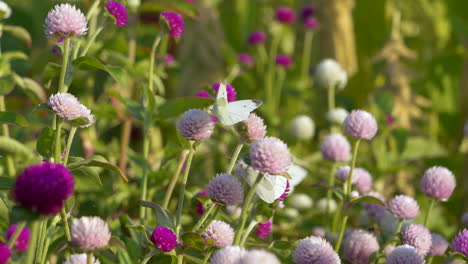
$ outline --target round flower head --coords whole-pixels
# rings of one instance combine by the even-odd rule
[[[429,251],[431,249],[432,241],[431,235],[428,229],[422,225],[412,223],[405,228],[401,233],[401,240],[403,244],[407,244],[417,249],[422,255],[426,255]]]
[[[258,237],[264,239],[262,238],[267,238],[270,234],[272,230],[272,221],[270,220],[266,221],[268,222],[260,223],[258,224],[257,229],[255,233]]]
[[[238,264],[239,260],[244,256],[246,252],[244,249],[237,246],[230,246],[226,247],[216,251],[212,256],[210,262],[212,264]]]
[[[350,166],[341,166],[343,167],[339,167],[336,172],[336,177],[342,180],[343,181],[347,181],[351,170]],[[356,167],[356,169],[353,170],[353,173],[351,181],[352,181],[352,184],[356,184],[358,181],[360,176],[361,176]]]
[[[282,264],[279,260],[274,254],[262,249],[257,249],[249,251],[241,257],[238,263],[239,264],[257,264],[261,263],[276,264]]]
[[[7,244],[1,243],[0,244],[0,264],[4,264],[8,263],[9,259],[11,258],[12,254]]]
[[[267,137],[252,143],[250,151],[250,159],[252,163],[252,167],[262,173],[268,173],[274,175],[281,175],[286,174],[288,168],[292,162],[292,158],[289,150],[287,146],[284,142],[279,139],[272,137]]]
[[[358,179],[355,185],[359,192],[362,194],[369,192],[372,188],[373,180],[371,174],[366,170],[362,168],[356,168],[355,170],[357,175],[358,173],[359,175]]]
[[[373,116],[369,113],[365,111],[361,110],[353,110],[346,118],[344,122],[344,131],[349,135],[355,138],[361,139],[370,140],[376,135],[378,128],[377,122]]]
[[[92,115],[90,110],[85,106],[81,104],[76,97],[71,94],[67,93],[58,93],[51,96],[47,103],[57,115],[64,119],[68,121],[72,121],[80,118],[84,118],[88,120],[88,123],[84,125],[81,125],[81,127],[87,127],[91,126],[94,122],[94,115]]]
[[[411,219],[419,215],[420,211],[419,206],[416,200],[409,196],[403,195],[398,195],[393,198],[389,203],[388,207],[391,212],[396,218],[401,219]]]
[[[242,203],[244,194],[242,184],[237,178],[231,175],[227,174],[219,174],[210,181],[207,187],[208,196],[213,200],[222,203],[226,205],[238,205]]]
[[[196,96],[202,98],[211,98],[211,96],[208,92],[204,90],[201,90],[197,92]]]
[[[468,257],[468,231],[467,229],[463,229],[463,231],[460,231],[457,235],[452,241],[451,247],[453,250],[462,254],[466,257]]]
[[[222,221],[216,220],[214,220],[208,227],[202,235],[205,240],[209,243],[210,243],[210,239],[212,241],[213,245],[214,246],[222,248],[232,245],[234,237],[234,231],[230,225]]]
[[[0,0],[0,20],[9,18],[11,15],[11,8],[4,2]]]
[[[285,68],[289,68],[292,65],[293,61],[291,57],[283,54],[277,54],[275,60],[276,64]]]
[[[341,262],[339,257],[337,253],[333,249],[329,242],[327,242],[324,238],[311,236],[301,240],[297,246],[292,254],[293,259],[296,264],[321,264],[325,263],[330,264],[340,264]]]
[[[312,230],[312,235],[314,236],[321,237],[325,237],[326,233],[326,229],[324,227],[320,226],[316,227],[315,226]]]
[[[71,235],[73,243],[80,247],[83,251],[88,252],[99,250],[105,248],[108,244],[111,237],[111,234],[109,230],[109,225],[105,221],[98,217],[83,217],[74,220],[71,229]]]
[[[430,256],[439,256],[444,255],[449,245],[445,238],[440,235],[435,233],[431,233],[432,243],[429,253]]]
[[[236,100],[237,93],[235,89],[232,85],[228,84],[226,84],[227,97],[227,101],[230,102],[232,102]],[[212,85],[212,88],[214,91],[216,95],[218,91],[221,84],[220,83],[216,83]]]
[[[304,19],[304,26],[309,29],[314,29],[318,27],[319,25],[319,23],[317,19],[313,17],[308,17]]]
[[[322,87],[328,89],[332,89],[330,88],[336,89],[343,90],[347,83],[347,75],[340,65],[335,60],[331,59],[325,59],[317,65],[315,75],[315,79],[318,84]]]
[[[409,245],[403,245],[395,248],[386,259],[386,264],[423,264],[425,263],[424,259],[418,252],[415,248]]]
[[[86,18],[82,12],[77,8],[73,5],[67,3],[57,5],[51,10],[49,12],[45,21],[44,28],[45,26],[45,35],[48,37],[56,36],[61,37],[78,36],[85,35],[87,31],[87,22]]]
[[[237,130],[242,137],[245,142],[251,143],[264,138],[266,134],[266,127],[262,118],[258,116],[255,113],[251,113],[248,118],[248,119],[239,123],[236,127]]]
[[[252,67],[254,65],[254,61],[252,57],[248,54],[246,53],[242,53],[238,55],[238,59],[239,63],[244,65],[248,67]]]
[[[163,252],[171,252],[177,245],[177,238],[173,231],[163,226],[160,226],[156,227],[151,236],[151,240],[155,245],[157,248]]]
[[[74,186],[73,177],[67,168],[60,164],[45,162],[27,167],[17,178],[12,191],[12,197],[23,207],[43,215],[54,215],[62,209],[64,202],[72,196]]]
[[[299,115],[294,118],[291,122],[290,127],[290,131],[291,135],[298,139],[303,140],[308,140],[312,138],[314,136],[315,132],[315,124],[313,120],[309,117],[305,115]]]
[[[209,138],[213,134],[215,125],[212,120],[210,115],[206,112],[202,110],[198,109],[192,109],[185,112],[177,122],[177,128],[181,136],[188,140],[193,140],[198,141],[203,140]]]
[[[328,121],[334,124],[339,125],[341,126],[348,115],[349,114],[348,111],[343,108],[334,108],[328,112],[326,117]]]
[[[342,162],[349,161],[351,157],[351,147],[347,139],[343,135],[339,134],[332,134],[326,137],[325,137],[320,146],[320,148],[323,158],[335,162]]]
[[[425,173],[421,181],[421,188],[424,193],[429,196],[438,199],[442,201],[447,201],[452,194],[456,186],[456,180],[454,176],[451,171],[444,167],[435,166],[428,169]]]
[[[325,198],[323,198],[317,201],[317,207],[321,212],[325,212],[327,209],[327,203],[328,205],[328,209],[330,212],[334,212],[336,210],[337,206],[335,200],[329,200]]]
[[[15,246],[16,251],[23,252],[21,251],[26,251],[28,246],[30,235],[30,230],[26,227],[24,227],[21,231],[16,241],[14,246]],[[17,225],[12,225],[8,228],[7,232],[6,237],[9,241],[17,229]]]
[[[290,205],[294,208],[302,210],[310,209],[313,205],[313,201],[307,194],[301,193],[296,193],[298,194],[293,194],[289,199],[288,201]]]
[[[265,32],[257,31],[252,33],[251,33],[248,39],[249,44],[254,45],[262,43],[266,41],[267,36]]]
[[[468,212],[465,212],[462,217],[462,219],[461,219],[463,224],[467,226],[468,226]]]
[[[344,257],[352,263],[359,264],[365,264],[369,263],[369,258],[373,253],[378,251],[380,247],[378,242],[375,236],[368,232],[361,230],[354,230],[347,236],[344,245]]]
[[[181,15],[177,13],[173,12],[161,12],[160,15],[160,19],[165,22],[165,24],[168,30],[169,35],[175,38],[181,38],[184,31],[184,21]]]
[[[288,7],[278,7],[275,12],[275,16],[276,20],[282,23],[287,24],[294,24],[296,20],[296,16],[294,10]]]
[[[87,262],[87,255],[83,253],[84,254],[74,254],[69,257],[63,264],[86,264]],[[94,257],[92,259],[92,264],[100,264],[100,261]]]
[[[124,27],[127,25],[128,19],[128,14],[125,6],[117,1],[115,1],[111,0],[111,1],[106,2],[105,6],[108,12],[114,17],[116,26]]]
[[[303,20],[305,20],[305,19],[314,15],[316,11],[315,8],[314,8],[310,6],[304,6],[301,13]]]

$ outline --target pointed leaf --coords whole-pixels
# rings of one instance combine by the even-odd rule
[[[385,204],[379,199],[375,197],[371,196],[362,196],[358,197],[351,199],[351,203],[355,204],[362,203],[370,203],[377,204],[383,206],[385,206]]]
[[[0,76],[0,95],[6,95],[10,93],[13,89],[15,85],[15,79],[14,81],[13,75],[9,74],[8,75]]]
[[[13,35],[16,38],[20,40],[25,42],[28,47],[31,47],[32,41],[32,39],[28,31],[22,27],[19,26],[5,25],[4,24],[3,29],[4,31],[9,33]]]
[[[2,136],[0,136],[0,154],[4,153],[21,155],[26,157],[28,158],[32,158],[34,157],[34,153],[28,148],[23,144],[16,140],[8,137]]]
[[[105,71],[111,75],[111,77],[124,86],[128,85],[127,84],[127,81],[125,77],[125,72],[122,68],[115,66],[107,66],[102,63],[98,60],[92,57],[91,57],[86,56],[75,59],[72,63],[72,64],[82,70],[99,69]]]
[[[161,206],[153,202],[140,200],[138,203],[142,206],[154,209],[156,212],[156,217],[159,225],[165,226],[174,230],[175,228],[175,221],[173,215],[172,215],[161,207]]]
[[[13,112],[0,112],[0,123],[11,124],[9,125],[27,126],[29,125],[28,121],[21,115],[19,113]]]
[[[192,248],[201,251],[205,250],[206,246],[205,241],[200,234],[193,232],[189,232],[181,235],[180,237],[184,243],[184,247],[188,248]]]
[[[128,180],[121,170],[116,166],[106,161],[104,161],[93,159],[88,159],[84,160],[72,163],[67,166],[70,170],[72,170],[80,168],[84,166],[89,167],[98,167],[110,170],[117,174],[124,182],[128,182]]]
[[[55,138],[55,130],[52,129],[48,127],[44,127],[41,131],[37,140],[36,145],[36,149],[39,154],[43,157],[47,159],[52,156],[52,147],[54,144]]]

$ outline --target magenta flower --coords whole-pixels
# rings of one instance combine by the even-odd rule
[[[368,112],[361,110],[353,110],[346,118],[344,122],[344,129],[347,134],[355,138],[360,139],[370,140],[376,135],[378,128],[377,122],[373,116]]]
[[[462,254],[466,257],[468,257],[468,230],[466,229],[461,230],[452,241],[452,243],[451,248],[457,252],[461,253]]]
[[[313,16],[316,12],[315,8],[314,8],[310,6],[304,6],[302,10],[302,16],[303,20],[304,20],[309,17]]]
[[[173,37],[179,39],[177,38],[181,38],[184,31],[184,21],[181,15],[177,13],[173,12],[161,12],[160,17],[162,21],[164,21],[169,31],[168,33]]]
[[[196,204],[197,208],[197,212],[199,215],[203,215],[205,211],[203,205],[203,203],[197,200]],[[208,196],[208,192],[205,190],[204,190],[198,194],[198,197],[204,197]]]
[[[1,243],[0,244],[0,264],[4,264],[8,263],[9,259],[11,258],[12,254],[7,244]]]
[[[265,42],[267,37],[266,33],[265,33],[261,31],[257,31],[252,33],[251,34],[248,39],[249,44],[254,45],[259,44]]]
[[[211,98],[211,96],[208,92],[204,90],[199,90],[201,91],[197,92],[196,96],[198,97],[205,98]]]
[[[263,223],[259,223],[257,227],[256,234],[258,237],[263,239],[268,237],[270,234],[272,230],[272,222],[271,220],[267,220],[269,221]]]
[[[456,186],[456,179],[451,171],[444,167],[439,166],[435,166],[428,169],[425,173],[421,181],[421,188],[424,193],[430,197],[436,198],[442,201],[447,201],[452,194]]]
[[[252,167],[262,173],[268,173],[274,175],[281,175],[287,173],[288,168],[292,162],[292,158],[289,150],[287,146],[284,142],[277,138],[271,137],[267,137],[252,143],[250,151],[250,158],[252,163]]]
[[[283,193],[283,194],[276,200],[281,202],[283,201],[287,198],[291,190],[290,182],[291,181],[287,180],[286,185],[286,187]]]
[[[294,24],[296,20],[296,16],[294,10],[288,7],[278,7],[275,12],[275,16],[276,20],[282,23],[287,24]]]
[[[213,134],[215,125],[212,120],[211,116],[206,112],[202,110],[198,109],[193,109],[186,111],[178,121],[176,126],[179,131],[180,135],[189,140],[198,141],[207,139]]]
[[[256,141],[264,138],[266,134],[266,127],[262,118],[258,116],[254,113],[251,113],[248,118],[248,119],[239,123],[236,127],[237,130],[245,142],[252,143]]]
[[[251,67],[254,65],[254,61],[252,57],[248,54],[246,53],[242,53],[238,55],[238,59],[239,63],[240,63],[250,68]]]
[[[114,17],[116,26],[124,27],[127,25],[128,19],[128,14],[125,6],[117,1],[115,1],[111,0],[111,1],[106,2],[105,6],[108,12]]]
[[[169,252],[173,250],[177,245],[177,238],[173,231],[163,226],[159,226],[157,227],[156,227],[151,236],[151,240],[155,245],[157,248],[163,252]]]
[[[174,64],[175,63],[175,59],[174,56],[168,53],[166,53],[166,55],[164,57],[164,63],[166,66],[170,66]]]
[[[232,102],[236,100],[236,96],[237,94],[235,89],[232,85],[228,84],[226,84],[227,98],[228,102]],[[214,91],[216,95],[218,91],[220,86],[220,83],[216,83],[212,85],[212,88]]]
[[[292,65],[293,61],[291,57],[283,54],[278,54],[276,57],[275,61],[277,65],[281,66],[285,68],[289,68]]]
[[[307,17],[309,18],[304,19],[304,26],[309,29],[314,29],[318,27],[319,26],[319,22],[316,18],[312,17]]]
[[[14,246],[15,246],[16,251],[20,252],[25,251],[26,251],[28,246],[30,235],[30,230],[26,227],[25,227],[21,230],[20,234],[17,239]],[[17,228],[17,225],[13,224],[8,228],[7,232],[6,237],[8,240],[12,237],[15,232]]]

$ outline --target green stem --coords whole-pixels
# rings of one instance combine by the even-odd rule
[[[241,151],[243,147],[243,143],[239,143],[236,148],[233,156],[230,162],[228,169],[226,173],[229,174],[231,174],[238,158]]]
[[[148,174],[148,168],[149,170],[147,163],[145,163],[143,169],[142,190],[141,196],[141,200],[146,201],[147,197]],[[147,161],[149,156],[149,134],[147,130],[146,132],[143,139],[143,156],[145,161]],[[140,220],[143,222],[145,218],[146,214],[146,207],[141,206],[143,207],[140,207]]]
[[[314,31],[308,30],[307,30],[305,34],[304,41],[304,49],[302,54],[301,75],[302,87],[303,89],[307,87],[308,82],[309,78],[309,71],[311,55],[312,48],[313,32]]]
[[[65,166],[67,165],[70,151],[71,147],[74,137],[75,134],[77,130],[77,127],[73,126],[70,131],[69,136],[67,142],[65,155],[63,163],[64,167]]]
[[[183,208],[185,193],[186,186],[190,169],[192,161],[195,151],[192,140],[190,143],[190,151],[188,157],[186,166],[180,190],[178,203],[177,207],[176,224],[176,236],[178,236],[180,232],[181,226],[181,221],[180,223]]]
[[[63,122],[63,120],[59,117],[57,115],[57,119],[55,133],[55,141],[54,148],[55,146],[54,153],[54,162],[57,163],[61,163],[61,130]]]
[[[429,219],[431,214],[436,201],[436,199],[435,198],[431,198],[430,201],[430,203],[425,216],[424,221],[424,226],[428,227]]]
[[[87,264],[93,264],[93,254],[92,252],[88,252],[87,255]]]
[[[251,201],[255,194],[257,188],[263,177],[262,175],[257,175],[257,176],[253,185],[250,189],[247,195],[244,203],[243,206],[240,218],[241,222],[236,231],[233,245],[239,245],[241,241],[240,241],[243,230],[247,219],[249,208]]]
[[[339,252],[339,251],[342,241],[346,227],[348,218],[348,215],[345,215],[343,218],[342,223],[340,229],[340,231],[337,242],[335,245],[335,252]]]
[[[8,242],[8,247],[11,249],[13,249],[14,245],[26,224],[26,222],[19,222],[15,231],[11,237],[10,238]]]
[[[280,67],[278,67],[276,85],[277,83],[277,89],[275,92],[277,96],[275,102],[275,109],[279,107],[281,100],[282,92],[284,81],[286,77],[286,72],[284,68]]]
[[[42,255],[44,250],[44,242],[47,236],[46,234],[47,230],[47,219],[42,219],[44,220],[40,220],[40,229],[39,233],[38,242],[36,250],[36,259],[35,257],[36,262],[38,262],[42,259]]]
[[[183,260],[184,256],[185,255],[181,254],[179,255],[178,256],[178,262],[176,263],[180,264],[183,264]]]
[[[427,260],[426,264],[431,264],[433,260],[434,257],[433,256],[429,256],[428,260]]]
[[[213,211],[217,206],[217,204],[216,203],[212,203],[208,209],[202,216],[192,230],[193,232],[197,232],[203,225],[205,221],[206,221]]]
[[[335,109],[335,87],[331,86],[333,87],[329,87],[327,91],[328,97],[328,110],[329,112]]]
[[[172,194],[179,177],[186,159],[189,151],[187,150],[183,150],[179,159],[179,162],[175,173],[172,178],[165,196],[163,204],[163,209],[167,209],[168,206],[171,199]]]
[[[334,187],[335,183],[335,172],[337,164],[335,162],[331,164],[333,165],[332,166],[330,170],[329,180],[328,185],[332,188]],[[330,215],[330,203],[332,199],[332,191],[329,189],[327,189],[327,193],[326,216],[327,216],[326,219],[327,223],[329,222],[328,219]]]
[[[210,248],[206,254],[203,260],[203,264],[209,263],[208,262],[208,261],[212,254],[214,250],[214,248]]]
[[[94,44],[96,38],[104,28],[107,22],[107,18],[99,27],[94,33],[89,40],[88,40],[86,45],[80,55],[81,56],[86,56],[87,53],[92,44]]]
[[[350,171],[348,175],[347,183],[347,187],[345,191],[344,189],[345,193],[346,199],[349,199],[349,195],[351,194],[352,186],[353,171],[354,171],[356,163],[357,158],[357,154],[359,147],[360,139],[357,139],[354,146],[352,160]]]
[[[162,32],[156,36],[156,37],[152,45],[152,47],[150,57],[149,73],[148,80],[148,86],[150,91],[153,92],[153,88],[154,82],[153,83],[154,66],[155,62],[156,50],[159,44],[164,33]]]
[[[50,244],[50,237],[47,236],[45,242],[44,247],[40,261],[41,264],[46,264],[47,258],[48,249]]]
[[[34,221],[33,223],[32,221],[31,234],[27,251],[26,256],[25,264],[32,264],[34,263],[34,259],[37,242],[38,236],[39,223],[38,221]]]
[[[248,237],[254,228],[258,223],[257,221],[252,220],[249,225],[246,229],[241,239],[240,246],[243,247]]]
[[[5,157],[6,157],[7,167],[8,176],[13,177],[16,175],[16,171],[14,162],[13,158],[10,154],[6,154]],[[1,112],[5,112],[6,110],[5,101],[5,97],[4,95],[0,95],[0,110]],[[8,125],[6,124],[2,124],[2,132],[5,137],[10,137]],[[0,34],[1,36],[1,31]]]
[[[71,241],[71,236],[69,227],[68,223],[66,210],[65,205],[61,210],[60,214],[62,223],[67,241]]]
[[[58,91],[62,93],[63,93],[67,92],[67,88],[65,84],[65,75],[66,77],[68,63],[70,46],[70,39],[71,38],[67,37],[64,42],[64,52],[62,58],[62,64],[59,82],[59,87]]]
[[[269,111],[272,115],[275,111],[274,107],[273,90],[273,84],[275,69],[275,58],[277,53],[281,38],[282,33],[282,29],[279,33],[274,35],[272,41],[271,47],[270,48],[269,59],[267,67],[266,79],[265,83],[266,89],[266,95],[267,103],[269,107]]]

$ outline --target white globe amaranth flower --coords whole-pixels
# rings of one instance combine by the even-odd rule
[[[327,113],[326,117],[328,121],[334,124],[341,126],[348,115],[349,113],[346,109],[342,108],[334,108]]]
[[[313,201],[307,194],[301,193],[291,195],[286,202],[294,208],[301,210],[306,209],[310,209],[313,205]]]
[[[88,252],[96,251],[105,248],[108,244],[111,237],[109,226],[105,221],[98,217],[83,217],[74,220],[71,228],[71,232],[72,242],[82,249],[83,251]]]
[[[44,26],[45,27],[44,31],[46,36],[49,37],[57,36],[60,37],[81,36],[87,34],[87,20],[85,16],[76,6],[67,3],[65,4],[59,4],[55,6],[52,10],[50,10],[46,18]]]
[[[298,139],[307,140],[311,139],[314,136],[315,132],[315,124],[313,120],[309,117],[305,115],[299,115],[292,120],[290,126],[290,131],[291,135]]]
[[[74,254],[67,258],[65,262],[62,263],[64,264],[86,264],[87,262],[87,255],[83,253],[84,254]],[[100,261],[94,257],[92,259],[92,264],[100,264]]]
[[[81,118],[88,120],[88,123],[80,125],[82,128],[91,126],[95,122],[94,117],[89,109],[78,101],[78,99],[73,95],[69,93],[58,93],[51,96],[47,103],[58,116],[68,121],[72,121],[77,120]]]
[[[322,212],[326,212],[327,208],[327,202],[328,204],[328,209],[330,212],[334,212],[336,210],[337,206],[337,205],[336,201],[332,199],[328,201],[327,198],[323,198],[317,201],[317,208]]]
[[[336,88],[340,90],[344,89],[347,83],[348,78],[347,74],[338,62],[332,59],[325,59],[317,65],[315,76],[316,82],[322,87],[327,89]]]
[[[0,20],[9,18],[11,15],[11,8],[4,2],[0,0]]]

